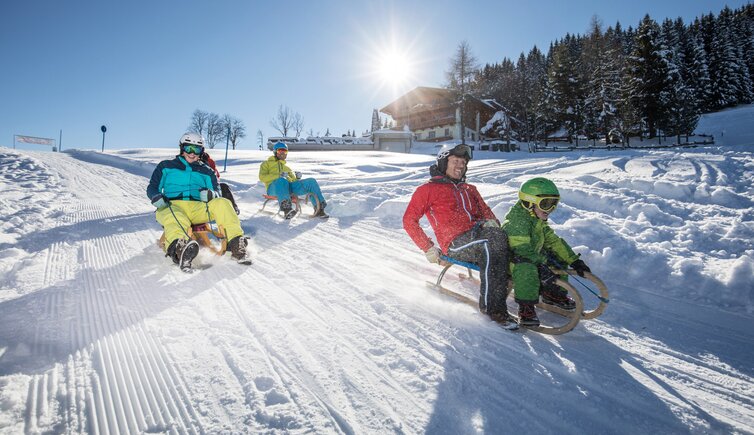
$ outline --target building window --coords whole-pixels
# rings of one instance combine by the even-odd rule
[[[435,138],[435,131],[433,130],[428,132],[428,139],[432,139]]]
[[[449,128],[445,128],[444,132],[444,136],[447,137],[451,136],[450,135],[450,130]]]
[[[418,132],[415,134],[416,140],[421,140],[422,133]]]

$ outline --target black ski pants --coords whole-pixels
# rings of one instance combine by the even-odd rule
[[[480,268],[480,296],[479,303],[480,311],[488,314],[507,313],[506,299],[508,294],[508,245],[506,233],[499,227],[486,227],[478,225],[468,231],[460,235],[452,241],[448,249],[448,256],[454,259],[475,264]]]

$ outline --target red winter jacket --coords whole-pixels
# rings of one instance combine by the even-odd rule
[[[405,230],[417,246],[425,252],[434,245],[432,241],[420,227],[419,222],[422,216],[426,216],[433,229],[441,250],[446,253],[450,243],[461,234],[473,228],[476,223],[488,220],[497,220],[494,214],[484,201],[475,187],[462,181],[456,184],[445,176],[432,176],[429,182],[419,187],[414,193],[403,216],[403,225]]]

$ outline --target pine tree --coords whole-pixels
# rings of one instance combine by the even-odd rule
[[[666,19],[663,23],[661,33],[658,39],[662,50],[662,58],[666,65],[667,76],[665,85],[660,94],[660,99],[662,106],[662,111],[658,119],[659,126],[667,135],[676,136],[679,143],[681,135],[691,133],[695,127],[698,119],[698,113],[693,98],[694,94],[693,89],[689,87],[684,79],[682,71],[685,60],[681,42],[684,32],[684,24]]]
[[[636,33],[634,50],[628,60],[629,65],[628,92],[632,104],[637,110],[646,126],[650,139],[656,136],[658,124],[665,108],[662,106],[661,93],[667,85],[667,64],[663,56],[663,48],[659,42],[660,30],[658,24],[646,14]]]
[[[532,141],[534,138],[541,137],[543,132],[538,120],[540,115],[538,109],[539,103],[543,96],[547,67],[545,55],[535,46],[527,55],[525,64],[525,68],[519,68],[518,72],[521,76],[522,87],[520,91],[523,95],[525,113],[518,115],[524,123],[524,132],[526,141]]]
[[[699,26],[698,18],[694,24],[681,31],[682,21],[680,18],[675,22],[676,30],[680,35],[680,44],[679,53],[682,58],[680,66],[682,77],[686,85],[693,94],[689,104],[693,104],[698,114],[707,111],[704,104],[712,98],[711,88],[711,83],[707,61],[707,57],[704,48],[703,42],[698,30]]]
[[[553,47],[552,59],[548,69],[547,91],[545,97],[546,105],[551,107],[548,119],[550,127],[565,128],[570,143],[580,132],[582,122],[581,115],[583,103],[581,81],[579,74],[579,63],[577,51],[578,43],[573,36],[567,35],[565,39]]]
[[[621,48],[613,30],[609,29],[604,35],[601,31],[601,25],[598,20],[593,19],[591,32],[585,40],[582,63],[584,64],[586,91],[584,111],[584,129],[590,138],[604,137],[606,142],[609,143],[608,135],[612,129],[618,127],[617,114],[621,88],[621,69],[620,62],[622,57]]]
[[[746,21],[740,13],[735,13],[732,17],[730,38],[732,39],[736,54],[737,85],[738,91],[737,96],[738,104],[746,104],[751,103],[753,98],[752,89],[754,85],[752,81],[754,78],[751,73],[750,66],[754,61],[746,56],[751,56],[754,52],[754,39],[752,39],[752,29],[750,23]]]
[[[467,121],[466,116],[466,98],[467,94],[471,89],[470,84],[473,82],[479,68],[476,57],[472,53],[469,45],[467,41],[462,41],[457,47],[455,55],[450,61],[450,65],[449,69],[446,73],[447,81],[447,88],[451,90],[456,94],[457,98],[456,104],[460,107],[461,141],[465,144],[465,130]]]
[[[729,37],[730,16],[724,11],[720,15],[717,20],[713,19],[714,26],[710,43],[709,56],[712,81],[712,108],[716,110],[734,105],[738,102],[737,75],[737,66],[735,62],[736,51],[732,44]]]
[[[379,115],[377,109],[373,109],[371,125],[371,132],[373,132],[380,129],[380,122]]]

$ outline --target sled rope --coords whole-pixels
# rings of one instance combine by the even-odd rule
[[[603,297],[581,281],[578,276],[571,275],[572,278],[601,301],[605,303],[605,304],[609,303],[609,299],[604,297]],[[555,258],[552,255],[548,255],[548,263],[552,263],[552,265],[560,269],[567,270],[567,268]]]
[[[183,227],[180,222],[177,218],[172,209],[172,206],[169,202],[168,205],[169,210],[170,208],[171,213],[175,220],[176,221],[183,232],[189,240],[192,239]]]

